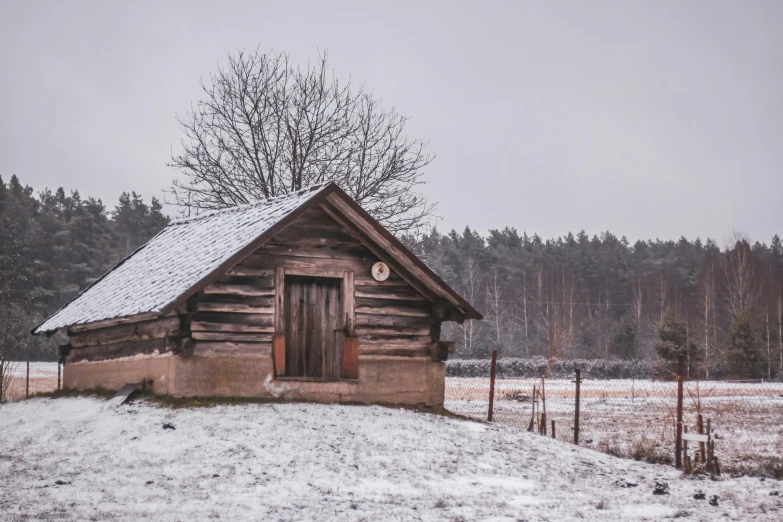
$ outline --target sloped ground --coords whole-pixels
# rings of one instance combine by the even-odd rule
[[[715,481],[684,478],[673,468],[619,459],[510,428],[402,410],[372,407],[295,404],[223,406],[175,410],[141,402],[106,411],[105,401],[89,398],[60,398],[23,401],[0,406],[0,511],[2,520],[324,520],[659,520],[676,517],[686,520],[783,520],[783,482],[745,478]],[[668,482],[669,495],[652,495],[656,478]],[[639,486],[623,488],[615,484],[620,478]],[[708,498],[696,501],[692,496],[701,488]],[[707,504],[712,494],[720,496],[717,507]]]

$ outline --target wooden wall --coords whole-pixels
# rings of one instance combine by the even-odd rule
[[[130,318],[132,322],[87,325],[71,328],[67,362],[83,360],[102,360],[141,354],[174,352],[183,355],[270,356],[274,330],[275,268],[283,266],[286,274],[343,278],[345,272],[353,272],[355,293],[355,326],[359,355],[430,356],[432,343],[440,338],[440,320],[435,317],[433,304],[393,270],[386,281],[376,282],[371,275],[371,266],[379,260],[351,234],[319,207],[311,210],[238,265],[216,280],[188,302],[187,309],[165,318]]]
[[[126,321],[106,321],[89,325],[76,325],[69,329],[69,342],[64,348],[66,363],[107,360],[138,355],[146,355],[156,353],[178,352],[183,346],[181,335],[181,319],[176,314],[162,318],[143,318],[134,322]]]
[[[287,274],[342,278],[345,272],[354,272],[356,327],[360,355],[428,356],[433,334],[432,304],[393,271],[385,282],[375,281],[371,275],[371,266],[379,260],[354,237],[347,232],[324,211],[317,208],[308,212],[244,261],[207,287],[198,299],[197,310],[190,325],[196,346],[195,354],[204,354],[230,351],[243,354],[270,353],[274,324],[274,270],[281,265]],[[439,337],[439,323],[435,331]]]

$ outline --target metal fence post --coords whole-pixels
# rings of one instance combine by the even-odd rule
[[[580,395],[581,373],[581,369],[575,369],[575,377],[576,389],[575,393],[574,428],[574,444],[577,445],[579,444],[579,432],[580,410]]]
[[[29,359],[26,363],[26,380],[25,393],[25,397],[28,398],[29,396],[29,384],[30,370],[30,366]]]
[[[677,407],[675,451],[675,465],[677,469],[682,469],[682,443],[683,421],[683,386],[685,371],[685,356],[681,354],[678,357],[678,365],[677,378],[678,382],[677,389]]]
[[[493,418],[494,398],[496,372],[497,354],[497,350],[492,350],[490,384],[489,399],[488,414],[487,418],[488,422],[492,422]]]

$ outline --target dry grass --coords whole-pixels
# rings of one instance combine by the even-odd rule
[[[676,409],[676,382],[624,380],[584,380],[581,387],[580,444],[618,456],[660,463],[673,462]],[[684,421],[691,431],[696,431],[697,414],[709,418],[719,437],[716,443],[716,452],[726,470],[744,470],[774,476],[779,474],[780,460],[783,455],[783,383],[688,382],[685,387],[684,406]],[[496,382],[494,421],[526,429],[530,424],[534,402],[537,414],[544,410],[544,402],[538,391],[541,385],[541,379],[503,379]],[[557,438],[565,442],[573,442],[575,384],[569,379],[551,379],[546,381],[545,388],[547,429],[551,436],[551,420],[556,422]],[[483,419],[487,417],[489,380],[477,378],[447,378],[446,407],[458,413]],[[533,399],[533,385],[538,392]]]
[[[29,394],[33,395],[55,391],[57,386],[56,378],[42,377],[30,378],[29,389]],[[9,401],[21,399],[25,397],[25,379],[14,378],[8,391],[7,398]]]

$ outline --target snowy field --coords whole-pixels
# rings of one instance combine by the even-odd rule
[[[585,446],[626,456],[642,453],[673,459],[675,429],[677,384],[673,382],[630,380],[583,380],[581,388],[580,419],[580,440]],[[726,467],[750,470],[770,459],[783,459],[783,383],[738,383],[714,381],[700,382],[685,382],[684,401],[684,421],[691,431],[696,431],[697,412],[701,412],[704,419],[710,418],[719,438],[716,442],[716,454]],[[533,385],[540,387],[541,379],[498,379],[496,383],[494,421],[527,429],[531,418]],[[488,404],[489,380],[485,378],[462,378],[448,377],[445,407],[453,412],[486,420]],[[565,441],[573,441],[575,384],[569,379],[548,379],[545,386],[547,419],[547,429],[551,430],[551,420],[555,420],[557,439]],[[537,413],[543,409],[542,401],[537,400]]]
[[[55,391],[57,387],[57,362],[30,362],[30,374],[29,393],[32,394]],[[15,400],[25,397],[26,373],[26,362],[12,362],[13,376],[8,396],[8,400]]]
[[[716,481],[684,477],[673,468],[616,458],[500,425],[490,425],[403,410],[374,407],[295,404],[218,406],[209,408],[171,409],[141,402],[107,410],[105,401],[89,398],[37,399],[0,405],[0,417],[4,425],[0,446],[0,512],[4,521],[39,520],[373,520],[553,520],[658,520],[675,517],[685,520],[781,520],[783,516],[783,482],[748,477]],[[656,478],[668,483],[669,495],[653,495]],[[707,495],[705,501],[692,498],[700,488]],[[718,495],[717,507],[707,504],[711,495]]]

